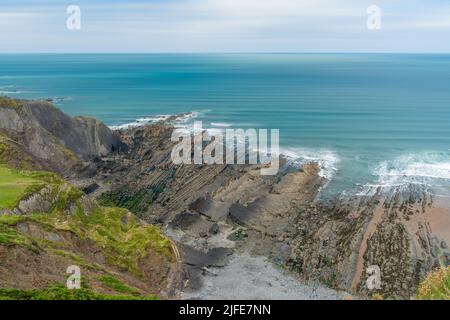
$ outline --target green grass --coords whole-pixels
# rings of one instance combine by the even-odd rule
[[[135,288],[133,288],[123,283],[115,277],[107,275],[108,276],[102,276],[97,279],[111,289],[119,293],[134,295],[139,295],[139,290]]]
[[[22,235],[12,228],[8,227],[4,225],[0,224],[0,245],[9,246],[17,245],[18,246],[26,247],[33,251],[37,251],[37,243],[32,239],[28,237]]]
[[[124,209],[116,208],[96,207],[89,214],[80,209],[75,215],[71,216],[70,223],[72,231],[85,236],[93,240],[104,249],[104,253],[108,263],[126,269],[136,275],[140,275],[139,261],[147,255],[149,248],[164,256],[170,261],[174,259],[170,242],[157,227],[140,222],[135,216]]]
[[[170,241],[164,236],[159,228],[143,223],[125,209],[117,208],[94,207],[91,212],[85,212],[80,206],[74,214],[68,214],[62,209],[63,203],[68,203],[70,199],[76,203],[77,192],[69,189],[66,195],[59,196],[59,200],[50,213],[37,213],[29,215],[20,216],[6,215],[0,216],[0,243],[12,245],[13,244],[29,247],[30,243],[34,240],[15,232],[15,225],[20,222],[27,221],[37,223],[49,230],[61,230],[74,232],[82,239],[91,239],[101,248],[107,263],[129,271],[137,276],[141,276],[139,261],[147,255],[150,249],[172,262],[175,260],[172,250]]]
[[[450,266],[446,268],[443,267],[427,275],[427,276],[421,283],[418,290],[417,298],[421,300],[450,300]]]
[[[0,165],[8,165],[17,168],[29,170],[33,168],[33,160],[30,155],[26,154],[26,152],[22,151],[18,145],[14,144],[14,142],[6,136],[0,134]]]
[[[27,196],[39,191],[41,189],[46,185],[61,186],[65,184],[64,180],[55,174],[47,172],[41,171],[14,170],[0,164],[0,209],[12,209],[17,206],[20,201]],[[63,200],[68,201],[73,200],[74,197],[80,197],[83,193],[79,190],[71,186],[70,190],[73,193],[60,193],[61,196],[65,196],[67,198],[57,202],[59,203]],[[64,206],[66,203],[62,203]]]
[[[18,113],[21,112],[23,105],[23,101],[22,101],[15,99],[10,98],[5,96],[0,96],[0,107],[3,107],[16,110]]]
[[[66,250],[60,249],[52,249],[53,253],[58,255],[69,259],[77,265],[84,268],[94,271],[101,271],[106,272],[106,270],[100,265],[96,263],[91,263],[82,258],[76,254],[72,252]]]
[[[158,188],[156,189],[143,189],[136,192],[131,191],[123,189],[106,192],[101,195],[98,200],[101,205],[106,206],[111,206],[125,208],[134,213],[145,212],[153,202],[157,198],[158,194],[162,192],[162,188]]]
[[[53,190],[49,200],[53,201],[52,209],[48,212],[42,213],[35,213],[23,216],[12,216],[8,215],[0,216],[0,224],[12,228],[11,233],[4,236],[4,243],[30,246],[23,238],[13,240],[15,233],[14,226],[21,221],[33,221],[42,225],[48,229],[71,231],[78,235],[81,239],[91,239],[101,248],[106,260],[110,264],[131,272],[137,276],[141,275],[139,263],[148,253],[149,249],[162,255],[170,261],[174,261],[170,242],[157,227],[143,223],[125,209],[99,206],[94,203],[90,211],[86,212],[80,202],[84,194],[76,188],[66,183],[60,178],[55,175],[42,172],[8,171],[4,170],[3,179],[12,182],[22,178],[30,184],[14,197],[15,202],[26,194],[33,187],[51,184]],[[68,213],[68,207],[76,208],[74,212]]]
[[[75,233],[82,240],[93,240],[101,250],[106,262],[110,265],[118,267],[122,270],[127,271],[138,277],[142,276],[140,263],[151,251],[159,254],[169,262],[174,262],[175,258],[170,240],[164,236],[159,228],[142,222],[126,209],[111,207],[103,207],[84,197],[84,193],[66,182],[57,175],[46,172],[16,171],[0,166],[0,192],[7,189],[8,193],[0,193],[2,208],[12,208],[24,197],[46,186],[50,190],[41,196],[52,202],[51,209],[46,212],[36,212],[25,215],[0,215],[0,245],[13,245],[25,247],[35,252],[41,250],[51,250],[56,254],[67,257],[74,261],[79,263],[83,262],[92,269],[101,270],[100,266],[90,265],[80,257],[66,250],[59,244],[43,239],[36,239],[26,234],[19,233],[16,229],[16,225],[20,222],[26,221],[38,224],[49,232],[68,231]],[[105,284],[120,293],[135,294],[134,289],[110,278],[103,278]]]
[[[0,209],[13,209],[24,196],[33,191],[32,189],[38,186],[39,181],[32,177],[18,171],[12,170],[3,166],[0,166]]]
[[[0,300],[157,300],[157,297],[153,295],[145,296],[121,295],[106,295],[97,293],[88,288],[83,288],[75,290],[70,290],[62,285],[55,285],[43,290],[29,290],[7,289],[0,289]]]

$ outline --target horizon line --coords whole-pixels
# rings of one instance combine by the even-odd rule
[[[424,54],[449,55],[450,51],[448,52],[436,52],[432,51],[416,52],[412,52],[384,51],[376,52],[346,51],[298,51],[288,52],[290,51],[282,52],[261,51],[257,52],[238,52],[240,51],[232,52],[199,52],[195,51],[191,52],[188,51],[184,52],[173,52],[169,51],[165,52],[111,52],[104,51],[70,52],[63,52],[44,51],[40,52],[0,52],[0,55],[40,55],[47,54],[73,54],[71,55],[80,54],[109,54],[113,55],[128,54],[130,55],[135,54],[150,54],[154,55],[161,54],[175,55],[180,54],[196,54],[200,55],[219,54],[223,55],[227,54],[234,55],[232,54],[239,55],[250,54],[254,55],[259,54],[278,54],[282,55],[309,54],[399,54],[422,55]]]

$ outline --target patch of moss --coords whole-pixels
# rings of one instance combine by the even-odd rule
[[[74,232],[80,239],[89,239],[95,242],[101,249],[107,263],[129,271],[137,276],[142,275],[140,268],[140,261],[147,255],[150,250],[160,254],[171,262],[175,260],[171,243],[162,233],[160,229],[154,226],[143,223],[126,209],[100,206],[93,202],[89,203],[89,200],[82,200],[83,192],[67,183],[61,178],[55,174],[44,172],[14,171],[13,177],[7,177],[8,182],[15,183],[22,179],[28,183],[14,199],[16,201],[31,193],[38,191],[38,187],[48,186],[51,194],[45,195],[53,204],[49,212],[35,213],[24,216],[0,216],[0,225],[3,231],[3,243],[7,244],[26,245],[37,241],[26,235],[19,234],[15,229],[15,224],[26,220],[38,223],[49,231],[61,230]],[[63,249],[54,245],[42,243],[43,247],[53,249]],[[89,212],[85,206],[83,201],[88,201]]]
[[[84,287],[80,289],[70,290],[62,285],[55,285],[42,290],[29,290],[7,289],[0,289],[0,300],[157,300],[157,297],[153,295],[145,296],[121,295],[112,295],[100,294],[93,291],[90,288]]]
[[[51,213],[38,213],[26,216],[0,216],[0,224],[11,229],[15,232],[14,227],[19,222],[28,220],[38,223],[50,230],[62,230],[74,232],[82,239],[91,239],[101,248],[106,260],[108,264],[116,266],[129,271],[137,276],[141,275],[139,263],[148,253],[148,249],[160,254],[172,263],[175,259],[172,250],[172,246],[170,242],[162,233],[160,229],[154,226],[143,223],[125,209],[117,208],[109,208],[97,206],[93,208],[91,212],[85,212],[80,205],[74,214],[67,214],[56,207]]]
[[[11,153],[12,152],[10,147],[2,138],[2,136],[0,136],[0,164],[5,164],[5,163],[7,160],[7,158]]]
[[[123,283],[115,277],[107,275],[108,276],[102,276],[97,279],[111,289],[119,293],[129,294],[135,296],[140,294],[139,290],[135,288],[129,286]]]
[[[164,256],[170,261],[174,260],[170,242],[157,227],[140,222],[136,217],[124,209],[116,208],[96,207],[90,213],[86,213],[80,208],[75,215],[71,216],[70,223],[73,231],[83,236],[83,235],[93,240],[101,246],[104,250],[105,257],[108,263],[128,270],[136,275],[140,275],[139,261],[147,255],[149,248]]]
[[[0,164],[7,165],[16,169],[21,169],[32,170],[34,165],[34,161],[33,161],[32,157],[25,152],[13,141],[4,135],[0,134]]]
[[[63,188],[59,188],[58,193],[56,197],[54,197],[58,200],[54,203],[53,210],[59,211],[68,209],[71,205],[77,203],[75,202],[85,195],[84,194],[81,190],[69,185],[65,185],[61,187]]]
[[[79,266],[90,270],[99,271],[104,271],[103,267],[97,264],[93,264],[88,262],[79,256],[71,252],[61,249],[53,249],[52,252],[58,255],[69,259]]]
[[[0,215],[0,225],[2,224],[8,226],[13,226],[22,221],[24,221],[28,218],[26,216],[16,215]]]
[[[98,200],[101,205],[106,206],[116,206],[127,209],[134,213],[145,212],[156,198],[162,190],[143,189],[136,192],[134,192],[127,190],[118,189],[113,191],[103,193]]]
[[[417,295],[417,298],[421,300],[450,300],[450,265],[446,268],[443,267],[435,271],[428,274],[427,276],[420,284]]]
[[[18,246],[26,247],[34,252],[38,252],[37,244],[34,240],[28,237],[22,235],[12,228],[4,225],[0,223],[0,245],[9,246],[17,245]]]

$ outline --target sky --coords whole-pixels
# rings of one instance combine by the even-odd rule
[[[408,52],[412,53],[425,52],[450,53],[450,0],[145,0],[0,0],[0,53],[69,52],[109,52],[113,53],[130,52],[180,53],[187,52],[203,53],[220,52]],[[66,24],[69,14],[65,11],[69,5],[78,5],[81,11],[81,30],[69,30]],[[366,28],[369,17],[367,10],[370,5],[377,5],[381,11],[381,29],[373,30]]]

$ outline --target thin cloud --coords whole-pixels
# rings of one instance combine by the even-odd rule
[[[377,1],[369,0],[167,0],[128,1],[86,0],[73,1],[82,8],[82,29],[78,31],[65,30],[66,13],[64,4],[56,0],[41,1],[41,6],[34,1],[23,1],[19,4],[11,0],[3,0],[0,6],[0,52],[34,51],[99,52],[216,52],[244,52],[267,51],[273,52],[320,51],[344,52],[349,51],[445,51],[450,52],[450,44],[447,40],[450,35],[450,7],[447,1],[435,0],[422,1],[418,0]],[[382,10],[382,31],[371,31],[366,29],[367,7],[376,1]]]

